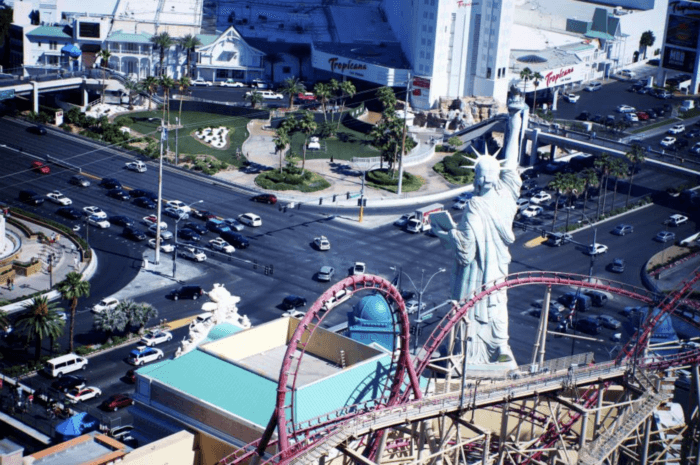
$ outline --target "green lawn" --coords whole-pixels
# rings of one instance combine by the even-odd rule
[[[330,159],[331,155],[336,159],[345,160],[350,160],[354,157],[375,157],[380,156],[380,152],[371,145],[371,139],[367,134],[352,130],[341,124],[340,129],[334,138],[322,139],[321,146],[326,148],[326,150],[316,151],[311,151],[307,150],[306,159]],[[303,151],[304,135],[298,131],[292,134],[291,145],[291,149],[301,158]]]
[[[182,128],[178,129],[178,136],[179,152],[181,156],[192,155],[210,155],[228,163],[233,163],[236,149],[241,147],[248,136],[246,125],[250,119],[239,116],[229,116],[207,113],[182,111]],[[206,145],[193,137],[192,133],[198,128],[226,126],[231,130],[229,134],[229,148],[221,150]],[[160,124],[161,112],[155,111],[133,113],[128,115],[134,122],[128,126],[138,132],[152,137],[157,140],[159,133],[155,131]],[[170,150],[175,152],[175,135],[174,131],[169,134],[168,142]],[[171,110],[170,119],[173,125],[179,112]],[[150,122],[149,118],[154,118]]]

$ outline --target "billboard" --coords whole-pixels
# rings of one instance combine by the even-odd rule
[[[360,79],[382,85],[387,86],[406,86],[408,75],[408,70],[392,68],[336,55],[314,49],[312,55],[312,66],[317,69],[328,71],[337,74]]]
[[[698,34],[700,30],[700,20],[683,16],[670,14],[669,16],[666,39],[667,44],[679,46],[694,49],[697,47],[698,39]]]
[[[696,52],[692,51],[688,51],[673,47],[669,47],[665,47],[662,65],[664,68],[671,69],[688,73],[693,73],[696,57]]]

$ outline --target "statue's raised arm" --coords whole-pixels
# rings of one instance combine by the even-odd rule
[[[524,137],[523,130],[523,125],[528,108],[521,96],[515,96],[509,102],[508,108],[509,112],[509,118],[506,136],[504,142],[505,148],[503,169],[515,170],[517,168],[519,155],[521,152],[521,145]]]

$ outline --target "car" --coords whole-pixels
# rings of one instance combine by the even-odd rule
[[[19,192],[19,199],[25,203],[37,206],[43,204],[45,200],[43,196],[40,195],[36,192],[32,190],[23,190]]]
[[[639,122],[639,118],[636,113],[625,113],[624,118],[626,121],[631,122]]]
[[[605,125],[606,126],[614,126],[616,123],[617,122],[614,116],[612,115],[607,115],[604,121],[600,121],[600,123]]]
[[[676,143],[676,138],[668,136],[666,137],[665,137],[660,141],[660,145],[664,147],[669,147]]]
[[[552,246],[559,246],[564,245],[572,241],[573,239],[572,235],[568,233],[563,233],[556,232],[552,233],[547,233],[547,239],[546,244]]]
[[[165,242],[161,241],[160,246],[160,250],[165,253],[171,253],[175,250],[175,246],[172,244]],[[148,240],[148,245],[150,248],[155,249],[156,247],[156,240],[157,239],[153,238]],[[145,234],[144,237],[145,239]]]
[[[84,215],[91,217],[96,217],[101,219],[105,219],[108,217],[107,215],[103,210],[96,206],[88,206],[83,208]]]
[[[408,214],[404,214],[396,220],[395,220],[393,224],[394,226],[405,227],[412,215]]]
[[[468,204],[469,200],[464,199],[460,199],[453,204],[452,208],[458,210],[464,210]]]
[[[183,247],[179,253],[180,256],[197,262],[201,262],[206,261],[207,257],[202,251],[195,248],[196,247],[191,247]]]
[[[173,238],[173,233],[162,227],[162,225],[161,224],[160,233],[161,240],[169,240]],[[148,228],[146,232],[149,236],[156,237],[158,231],[157,230],[157,224],[153,224],[148,227]]]
[[[235,247],[231,245],[222,238],[218,237],[209,241],[209,245],[213,250],[229,254],[235,253]]]
[[[319,236],[314,238],[314,244],[317,249],[323,251],[330,250],[331,246],[330,241],[324,236]]]
[[[307,301],[304,297],[296,295],[288,295],[283,299],[282,304],[283,309],[290,310],[307,305]]]
[[[674,148],[677,149],[682,149],[688,147],[690,141],[685,137],[678,139],[676,143]]]
[[[331,280],[334,274],[335,270],[333,267],[324,265],[320,269],[317,274],[317,280],[326,282]]]
[[[102,178],[102,179],[99,184],[101,186],[108,189],[119,189],[123,188],[121,182],[114,178]]]
[[[586,91],[591,92],[597,91],[601,89],[602,89],[602,84],[601,82],[593,81],[595,82],[590,82],[585,88]]]
[[[147,168],[146,164],[141,161],[133,161],[131,162],[127,162],[125,165],[128,170],[135,171],[141,173],[147,172]]]
[[[619,75],[625,78],[630,79],[634,78],[636,74],[632,71],[627,69],[623,69],[618,72]]]
[[[129,369],[125,374],[124,378],[126,382],[131,384],[135,384],[136,380],[135,370],[133,369]]]
[[[88,187],[92,184],[91,183],[88,179],[83,176],[79,175],[74,175],[69,179],[69,183],[80,187]]]
[[[66,400],[73,403],[83,402],[90,399],[98,397],[103,393],[99,388],[92,386],[83,387],[79,387],[72,390],[65,394]]]
[[[192,210],[190,206],[189,206],[183,202],[178,200],[171,200],[166,203],[168,207],[171,207],[179,210],[182,212],[190,214],[191,210]]]
[[[282,313],[281,317],[290,317],[299,319],[303,319],[306,314],[307,313],[302,311],[296,310],[292,310]]]
[[[636,91],[637,94],[644,95],[649,93],[651,89],[648,87],[644,86],[640,86]]]
[[[204,296],[205,293],[202,287],[198,285],[186,285],[172,291],[169,295],[172,300],[177,301],[181,299],[187,299],[196,300],[200,297]]]
[[[283,100],[285,95],[268,90],[254,90],[256,91],[246,92],[245,96],[246,100],[248,97],[249,99],[252,94],[256,93],[261,95],[263,99],[270,100]]]
[[[146,197],[139,197],[135,199],[134,198],[133,204],[139,207],[149,209],[155,209],[157,206],[156,202]]]
[[[142,220],[148,225],[155,225],[157,221],[157,216],[155,215],[148,215],[150,216],[143,217]],[[160,225],[162,230],[164,230],[168,229],[168,224],[161,220]]]
[[[405,307],[408,314],[413,314],[417,312],[422,312],[426,309],[427,305],[425,302],[420,302],[418,301],[420,300],[412,299],[405,302]],[[419,309],[420,306],[420,311]]]
[[[673,214],[663,223],[670,226],[678,226],[687,222],[688,221],[688,217],[683,215],[677,214]]]
[[[618,329],[622,326],[620,321],[608,315],[600,315],[597,319],[600,324],[604,327],[612,329]]]
[[[670,92],[666,90],[658,90],[655,95],[657,98],[662,99],[671,99],[673,96],[674,95]]]
[[[576,330],[587,333],[593,335],[598,335],[601,329],[601,325],[596,317],[587,317],[578,319],[575,323]]]
[[[563,93],[562,96],[563,99],[570,103],[575,103],[579,100],[580,96],[576,94],[572,93]]]
[[[698,142],[690,149],[693,153],[700,154],[700,142]]]
[[[654,110],[652,109],[648,109],[644,111],[648,116],[651,119],[655,119],[658,117],[658,113]]]
[[[566,307],[561,304],[557,302],[551,301],[550,303],[548,320],[551,322],[559,322],[563,320],[567,311]],[[530,311],[530,314],[534,316],[540,318],[542,311],[542,301],[540,300],[532,304],[535,308]],[[535,305],[535,303],[539,303],[539,305]]]
[[[246,225],[253,227],[258,227],[262,226],[262,221],[260,217],[252,213],[246,213],[238,216],[238,221]]]
[[[125,226],[122,232],[123,236],[135,241],[144,241],[147,237],[145,233],[137,228],[133,226]]]
[[[275,195],[271,194],[258,194],[260,195],[253,196],[250,200],[257,202],[271,204],[276,204],[277,202],[277,198]]]
[[[644,85],[638,82],[637,82],[626,89],[629,92],[633,92],[637,93],[642,89],[644,89]]]
[[[57,210],[57,214],[66,218],[75,220],[83,218],[83,216],[81,211],[73,207],[62,207]]]
[[[128,407],[134,405],[134,400],[129,396],[125,394],[113,394],[108,398],[104,400],[100,406],[101,409],[108,411],[113,411],[115,412],[122,408]]]
[[[530,202],[535,204],[539,204],[552,199],[551,195],[548,193],[544,191],[540,191],[540,192],[534,195],[530,198]]]
[[[171,341],[173,337],[171,332],[158,329],[153,329],[144,335],[141,340],[145,345],[151,347],[158,344]]]
[[[183,227],[194,231],[198,234],[203,235],[207,234],[208,233],[208,229],[204,226],[198,223],[190,222],[186,222]]]
[[[603,306],[607,303],[608,299],[607,295],[601,292],[593,290],[588,290],[583,293],[590,297],[593,305],[599,307]]]
[[[149,362],[162,359],[164,355],[162,350],[155,348],[144,346],[138,346],[130,352],[128,357],[127,362],[133,365],[139,366]]]
[[[620,236],[623,236],[634,232],[634,229],[632,225],[626,224],[618,224],[611,232],[612,234]]]
[[[591,116],[591,115],[588,111],[584,111],[580,113],[575,119],[579,121],[589,121]]]
[[[202,78],[200,77],[191,81],[191,85],[194,86],[212,86],[212,82],[208,81],[206,81]]]
[[[314,136],[309,138],[309,141],[307,145],[307,149],[310,150],[321,150],[321,145],[320,140],[319,138]]]
[[[656,107],[652,109],[658,116],[664,116],[666,112],[666,109],[663,107]]]
[[[700,129],[693,129],[687,133],[686,137],[691,138],[695,138],[700,137]]]
[[[646,121],[650,119],[650,115],[643,111],[638,111],[636,114],[637,117],[639,121]]]
[[[77,388],[81,388],[85,386],[87,382],[86,378],[82,376],[76,375],[67,374],[62,376],[52,383],[51,386],[52,388],[64,393]]]
[[[251,86],[260,89],[265,89],[269,87],[269,84],[265,81],[261,79],[257,78],[251,81]]]
[[[105,311],[113,310],[119,303],[118,299],[112,297],[108,297],[103,299],[98,303],[93,306],[92,311],[94,313],[101,313]]]
[[[625,271],[626,263],[624,259],[622,258],[615,258],[611,263],[609,266],[610,271],[616,273],[622,273]]]
[[[188,219],[189,217],[188,213],[186,213],[176,208],[172,207],[166,207],[163,211],[163,213],[167,216],[178,219]]]
[[[132,189],[129,193],[132,198],[139,198],[144,197],[149,199],[153,201],[156,201],[158,197],[157,194],[151,191],[138,188],[134,189]]]
[[[238,249],[247,249],[250,245],[250,241],[244,236],[238,233],[229,230],[222,233],[222,238],[228,242],[233,245]]]
[[[312,92],[301,92],[297,94],[297,100],[305,102],[314,102],[316,101],[316,97],[314,93]]]
[[[36,125],[29,127],[27,130],[37,135],[46,135],[47,133],[47,129],[42,125]]]
[[[355,262],[352,269],[352,275],[362,275],[366,273],[366,267],[365,263],[361,262]]]
[[[194,231],[188,228],[178,229],[178,238],[185,239],[183,240],[190,241],[198,242],[201,240],[201,236]]]
[[[108,218],[111,223],[120,226],[126,227],[133,226],[135,225],[135,221],[129,217],[122,215],[113,215]]]
[[[675,237],[676,237],[675,233],[667,231],[661,231],[655,236],[655,240],[659,242],[665,243],[671,241],[675,241]]]
[[[636,109],[634,107],[627,105],[622,104],[617,107],[616,111],[620,113],[632,113],[636,112]]]
[[[111,224],[106,218],[102,218],[97,216],[89,216],[87,220],[87,224],[104,229],[108,228],[112,225]]]
[[[221,81],[219,84],[220,87],[226,87],[239,88],[246,87],[244,83],[237,81],[232,80],[234,79],[228,79],[225,81]]]
[[[473,196],[473,192],[462,192],[462,193],[458,195],[455,199],[457,201],[466,200],[470,200]],[[532,182],[536,183],[537,182],[533,180]]]
[[[117,200],[126,201],[130,200],[130,195],[124,190],[120,188],[115,188],[117,189],[110,189],[107,194],[110,197],[117,199]]]
[[[541,206],[535,205],[530,205],[522,211],[522,215],[526,217],[531,218],[539,215],[543,212],[543,208]]]
[[[589,245],[587,250],[587,254],[590,255],[598,255],[603,254],[608,252],[608,246],[598,243],[597,243]]]
[[[64,195],[59,191],[53,191],[45,196],[51,201],[57,204],[63,205],[65,206],[72,205],[72,200]]]
[[[630,317],[643,311],[647,308],[643,306],[628,306],[623,308],[619,313],[625,317]]]
[[[207,210],[201,209],[196,209],[192,208],[192,211],[189,213],[194,217],[201,220],[205,220],[205,221],[216,217],[216,215],[211,212]]]
[[[520,197],[516,200],[516,204],[518,207],[519,211],[521,211],[525,209],[529,206],[529,199]]]
[[[684,132],[686,128],[685,129],[685,125],[681,124],[677,124],[668,129],[667,133],[669,134],[676,135]]]
[[[234,218],[227,218],[223,220],[223,222],[230,230],[238,231],[242,231],[245,227],[241,222]]]
[[[31,169],[35,172],[42,174],[50,174],[51,170],[49,166],[40,161],[35,161],[31,163]]]

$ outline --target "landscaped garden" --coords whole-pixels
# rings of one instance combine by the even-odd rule
[[[306,159],[330,159],[332,155],[335,160],[345,160],[349,161],[356,157],[376,157],[380,155],[380,151],[373,146],[371,137],[367,134],[350,129],[341,123],[340,128],[337,130],[337,121],[328,125],[333,131],[333,136],[328,138],[328,134],[323,134],[323,127],[319,127],[314,135],[321,139],[321,150],[306,150]],[[296,131],[291,134],[291,142],[290,147],[296,156],[302,156],[305,137],[302,132]]]
[[[257,176],[255,180],[256,184],[263,188],[273,190],[283,191],[290,190],[294,190],[302,192],[316,192],[330,187],[330,183],[321,176],[308,170],[303,171],[298,167],[289,165],[281,172],[278,170],[269,170]]]
[[[474,169],[469,167],[474,164],[468,161],[465,157],[475,161],[475,155],[462,152],[457,152],[452,155],[445,156],[442,161],[438,162],[433,166],[433,170],[445,178],[449,183],[457,185],[465,185],[472,182],[474,178]]]

